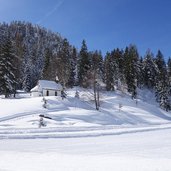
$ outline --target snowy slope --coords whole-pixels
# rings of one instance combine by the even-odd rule
[[[43,108],[43,104],[42,97],[33,98],[27,97],[29,98],[7,99],[0,99],[0,138],[33,138],[37,137],[41,138],[54,137],[76,137],[109,135],[133,132],[138,132],[160,129],[171,127],[170,122],[171,118],[171,114],[159,109],[153,100],[151,104],[145,100],[150,98],[147,97],[139,96],[138,103],[132,100],[129,95],[123,95],[119,92],[111,93],[101,92],[101,104],[100,111],[96,111],[92,100],[94,95],[90,91],[84,90],[80,90],[80,98],[78,99],[74,97],[75,93],[75,89],[69,90],[67,99],[62,100],[61,97],[46,97],[48,104],[47,108]],[[39,122],[39,117],[40,113],[52,118],[51,120],[47,119],[44,119],[46,126],[40,129],[38,128]],[[119,104],[122,104],[122,108],[119,110]],[[148,96],[152,97],[152,93]]]
[[[128,94],[122,94],[118,91],[113,93],[101,92],[100,96],[101,102],[100,111],[96,111],[94,105],[92,92],[77,88],[80,92],[80,99],[74,98],[76,89],[69,90],[67,99],[62,100],[60,97],[47,97],[48,103],[47,109],[43,108],[43,104],[42,97],[34,98],[27,96],[23,98],[11,99],[0,99],[0,154],[1,158],[0,163],[0,171],[54,171],[58,170],[63,171],[111,171],[115,170],[120,171],[171,171],[171,114],[160,109],[154,101],[153,93],[148,91],[139,91],[138,103],[132,100]],[[44,119],[46,127],[39,128],[39,115],[42,114],[52,118],[53,119]],[[119,111],[119,104],[123,107]]]

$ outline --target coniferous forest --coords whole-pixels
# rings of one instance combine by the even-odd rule
[[[17,89],[23,89],[28,92],[37,84],[37,81],[41,79],[54,80],[58,79],[61,84],[65,87],[82,86],[80,87],[89,88],[94,86],[98,83],[104,83],[106,91],[115,91],[116,88],[122,91],[126,90],[130,93],[133,99],[136,99],[137,95],[137,89],[147,88],[155,92],[156,100],[159,104],[161,108],[167,111],[171,110],[171,104],[170,100],[171,94],[170,88],[171,72],[171,61],[170,57],[167,61],[159,49],[155,56],[149,49],[144,56],[140,56],[136,47],[136,45],[129,45],[123,49],[116,48],[102,56],[101,51],[89,51],[85,40],[82,41],[80,50],[76,49],[73,45],[71,45],[67,39],[62,37],[61,35],[48,30],[37,25],[33,25],[30,23],[17,21],[9,24],[5,23],[0,23],[0,93],[8,97],[12,94],[15,94]]]

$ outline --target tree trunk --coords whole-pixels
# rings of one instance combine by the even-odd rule
[[[94,82],[94,97],[96,110],[99,110],[99,94],[98,96],[99,93],[97,87],[96,82]]]
[[[97,97],[98,109],[99,111],[100,103],[99,90],[99,84],[97,87]]]

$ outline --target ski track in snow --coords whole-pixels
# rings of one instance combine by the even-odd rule
[[[47,138],[74,138],[89,137],[106,136],[113,135],[117,135],[128,134],[145,132],[150,131],[155,131],[167,129],[171,129],[171,124],[162,124],[164,125],[159,125],[142,127],[136,128],[137,127],[129,128],[121,128],[101,127],[89,127],[83,128],[85,127],[67,128],[55,128],[31,129],[10,129],[0,130],[0,139],[31,139],[42,138],[40,139]]]

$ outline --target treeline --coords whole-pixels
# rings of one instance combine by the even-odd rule
[[[0,24],[0,94],[3,94],[7,97],[15,93],[17,89],[23,89],[27,92],[36,85],[38,80],[43,79],[59,81],[64,87],[72,87],[76,85],[84,87],[84,88],[93,87],[104,85],[107,91],[115,91],[116,88],[122,91],[126,90],[131,93],[133,99],[137,97],[137,88],[146,88],[154,90],[156,94],[156,100],[164,110],[171,110],[170,96],[171,64],[171,58],[167,62],[159,49],[158,53],[155,57],[149,49],[144,57],[140,56],[135,45],[130,45],[124,49],[117,48],[110,52],[107,52],[105,56],[103,57],[100,51],[94,51],[92,52],[88,50],[85,40],[83,40],[80,50],[77,49],[69,43],[67,39],[62,37],[58,33],[54,33],[46,29],[39,26],[34,26],[30,23],[22,22],[13,22],[9,24],[4,23]]]

